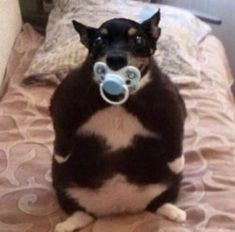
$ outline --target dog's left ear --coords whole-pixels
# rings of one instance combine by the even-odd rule
[[[161,28],[158,27],[159,25],[161,15],[160,10],[160,8],[152,17],[146,20],[142,23],[142,27],[151,37],[157,41],[161,34]]]
[[[90,27],[84,25],[74,20],[72,22],[75,29],[78,33],[79,33],[81,42],[88,48],[89,48],[90,43],[92,40],[95,34],[97,29]]]

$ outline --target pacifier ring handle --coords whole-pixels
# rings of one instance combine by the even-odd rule
[[[124,98],[120,101],[113,101],[107,98],[104,92],[103,88],[103,84],[104,83],[100,84],[100,92],[103,99],[108,103],[114,105],[120,105],[126,102],[129,96],[129,90],[127,86],[125,85],[123,85],[125,91],[124,96]]]

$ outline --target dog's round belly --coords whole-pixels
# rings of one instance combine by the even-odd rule
[[[142,186],[138,186],[128,182],[123,175],[118,174],[113,177],[105,182],[101,187],[95,190],[85,188],[73,187],[66,190],[68,196],[75,200],[79,205],[85,208],[87,212],[91,213],[97,216],[103,216],[124,213],[136,213],[145,210],[149,203],[156,197],[163,193],[168,187],[164,184],[151,184]]]

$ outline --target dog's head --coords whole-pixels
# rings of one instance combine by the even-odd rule
[[[160,10],[150,18],[142,23],[138,23],[134,21],[122,18],[114,19],[107,21],[101,25],[98,29],[86,26],[74,20],[73,23],[75,30],[80,34],[81,42],[89,49],[89,54],[94,62],[101,61],[105,62],[110,68],[116,71],[122,68],[127,65],[131,65],[143,70],[148,66],[149,59],[155,51],[156,47],[156,43],[160,35],[161,31],[159,27],[160,15]]]

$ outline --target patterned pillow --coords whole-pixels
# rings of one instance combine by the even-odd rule
[[[176,81],[187,83],[195,83],[200,81],[200,67],[195,57],[198,44],[210,31],[210,27],[198,19],[188,12],[177,8],[161,5],[125,0],[98,0],[100,1],[91,0],[87,1],[83,0],[58,0],[55,7],[50,14],[49,21],[47,26],[45,42],[38,50],[28,70],[25,74],[24,84],[41,84],[54,83],[58,84],[70,70],[80,65],[84,60],[87,53],[86,49],[80,42],[79,36],[73,28],[71,21],[75,19],[89,26],[98,27],[102,22],[115,17],[127,17],[141,22],[151,16],[160,8],[162,16],[160,25],[162,29],[162,33],[155,56],[160,68]],[[181,78],[177,78],[180,74]]]

